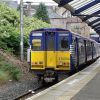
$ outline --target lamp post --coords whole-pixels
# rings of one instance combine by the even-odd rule
[[[23,0],[20,0],[20,53],[21,61],[25,60],[24,59],[24,55],[23,50],[24,52],[23,47],[24,49],[23,40]]]

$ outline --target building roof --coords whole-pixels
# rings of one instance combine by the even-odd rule
[[[77,16],[82,19],[82,21],[86,22],[87,24],[93,28],[96,32],[96,33],[100,34],[100,0],[53,0],[58,3],[60,7],[64,7],[70,11],[71,11],[71,14],[75,16]]]
[[[50,6],[55,5],[55,6],[59,5],[52,0],[23,0],[23,2],[30,2],[35,4],[33,5],[38,5],[42,2],[46,4],[44,5],[50,5],[48,6],[52,5]],[[18,1],[19,4],[20,2],[20,0],[16,0]]]
[[[55,10],[52,9],[47,9],[49,18],[64,18],[53,11]]]

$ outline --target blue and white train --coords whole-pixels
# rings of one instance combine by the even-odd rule
[[[59,28],[41,28],[43,29],[32,30],[30,34],[30,53],[28,53],[28,57],[30,57],[30,61],[29,59],[30,65],[30,69],[34,71],[39,77],[43,77],[44,80],[47,81],[50,79],[51,80],[58,80],[58,75],[59,73],[59,77],[63,72],[67,74],[69,73],[67,72],[74,72],[74,71],[79,69],[80,68],[82,64],[86,64],[91,61],[93,61],[99,57],[100,55],[100,44],[93,40],[82,36],[78,34],[76,34],[68,30],[63,29]]]

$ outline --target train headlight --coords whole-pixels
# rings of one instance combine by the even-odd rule
[[[59,61],[59,65],[62,65],[64,63],[60,62]]]
[[[32,65],[36,64],[34,63],[36,62],[32,62]]]
[[[35,62],[32,62],[32,65],[37,65],[39,63]]]

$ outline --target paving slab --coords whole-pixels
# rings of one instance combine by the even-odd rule
[[[100,100],[100,73],[98,73],[85,87],[81,89],[79,93],[74,96],[71,100]]]

